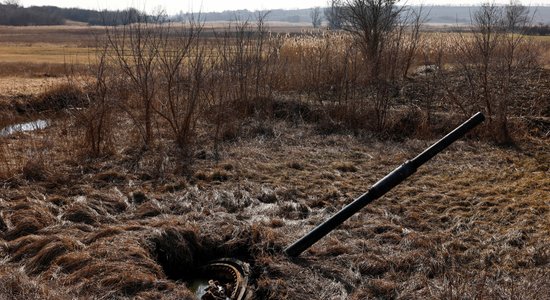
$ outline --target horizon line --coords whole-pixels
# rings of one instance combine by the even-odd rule
[[[186,11],[180,10],[177,12],[171,12],[174,14],[179,14],[183,12],[188,13],[219,13],[240,11],[257,12],[275,11],[280,10],[286,11],[309,10],[319,7],[320,9],[328,8],[328,6],[314,6],[307,8],[282,8],[264,9],[262,10],[258,9],[238,8],[230,10],[192,11]],[[145,11],[133,6],[129,6],[123,9],[98,9],[86,8],[75,6],[70,7],[66,6],[48,5],[31,5],[27,6],[21,5],[20,6],[25,8],[36,7],[54,7],[68,9],[77,9],[97,11],[118,11],[130,9],[135,9],[139,11]],[[483,4],[416,4],[410,5],[404,4],[398,4],[398,6],[421,7],[419,6],[428,7],[479,7]],[[523,5],[526,7],[550,7],[550,3],[544,3],[542,4]],[[500,4],[497,6],[504,6],[507,4]],[[171,14],[167,10],[166,11],[167,14]],[[161,9],[165,9],[164,7]]]

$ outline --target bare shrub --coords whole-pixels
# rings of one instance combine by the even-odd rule
[[[107,41],[111,58],[125,77],[123,82],[131,85],[137,99],[134,103],[128,103],[128,106],[124,106],[125,110],[131,118],[138,129],[140,133],[145,147],[149,146],[153,140],[154,105],[155,97],[158,87],[158,78],[155,73],[158,62],[159,51],[163,36],[157,31],[157,26],[162,26],[163,15],[160,14],[153,18],[139,13],[128,13],[121,17],[127,20],[123,23],[128,25],[108,27],[106,31]],[[131,109],[134,106],[136,110]]]
[[[314,105],[320,106],[333,118],[341,122],[341,118],[329,112],[342,111],[341,117],[345,117],[344,111],[352,110],[357,112],[366,109],[362,105],[361,98],[363,87],[366,81],[365,66],[359,48],[354,44],[353,37],[348,34],[339,32],[324,32],[320,34],[316,33],[306,34],[296,38],[285,38],[279,52],[281,64],[287,65],[285,69],[279,71],[284,80],[279,83],[278,90],[302,93],[307,95],[306,99],[311,100]],[[312,116],[302,116],[308,119]]]
[[[341,15],[344,21],[344,28],[358,38],[358,43],[369,65],[369,72],[371,77],[375,79],[380,78],[380,75],[384,73],[382,69],[381,55],[389,44],[390,36],[394,31],[398,24],[401,9],[395,6],[396,1],[392,0],[346,0],[340,5],[343,5],[343,12]]]
[[[92,146],[93,153],[104,152],[112,142],[112,123],[116,116],[112,115],[115,109],[125,111],[139,133],[145,149],[150,149],[156,136],[163,138],[167,129],[187,164],[192,152],[197,130],[197,123],[203,111],[209,86],[205,86],[205,79],[211,68],[210,57],[208,53],[211,49],[205,41],[199,39],[203,25],[193,18],[186,24],[173,24],[166,21],[166,16],[160,13],[154,17],[133,14],[125,17],[134,19],[127,25],[108,28],[106,32],[106,43],[98,60],[95,101],[98,105],[94,111],[90,111],[87,139]]]
[[[94,156],[98,156],[110,153],[113,149],[113,126],[115,110],[116,108],[112,93],[113,86],[112,82],[116,76],[108,56],[108,46],[98,41],[98,50],[90,68],[94,77],[93,81],[86,90],[92,91],[86,96],[89,104],[85,110],[74,112],[78,124],[83,126],[85,131],[83,147],[86,153]]]
[[[153,106],[154,110],[168,123],[173,133],[177,146],[188,154],[192,152],[192,142],[196,129],[197,120],[204,101],[204,78],[208,70],[206,59],[206,49],[199,42],[198,38],[202,29],[200,24],[191,21],[183,28],[173,28],[170,24],[158,26],[158,33],[160,40],[157,51],[159,60],[160,78],[160,87],[157,94],[158,100]]]
[[[329,29],[334,30],[342,29],[343,24],[342,15],[342,7],[339,0],[331,0],[327,1],[327,6],[324,10],[324,14],[326,21],[327,19]]]
[[[40,249],[28,262],[26,265],[30,274],[36,274],[42,272],[46,270],[53,264],[56,259],[67,252],[72,251],[78,248],[78,244],[70,239],[62,237],[57,237],[56,240],[49,241],[48,244],[44,245]]]
[[[218,59],[215,64],[215,68],[219,75],[224,75],[218,79],[226,80],[231,84],[224,87],[229,88],[229,94],[231,99],[230,103],[237,104],[245,104],[256,101],[258,98],[270,98],[269,69],[272,65],[270,60],[273,56],[272,48],[277,40],[277,36],[273,36],[269,34],[267,26],[265,22],[269,12],[258,12],[255,23],[249,19],[243,20],[238,19],[234,22],[221,34],[216,34],[218,41]],[[233,108],[240,109],[238,106]]]
[[[335,77],[352,79],[345,84],[349,83],[353,86],[361,85],[366,93],[346,110],[355,112],[362,111],[364,116],[368,116],[367,120],[363,120],[364,127],[382,133],[387,124],[389,110],[392,106],[392,102],[398,95],[400,80],[407,75],[409,69],[418,51],[421,40],[420,29],[426,17],[421,8],[417,11],[404,7],[396,7],[396,1],[368,0],[333,1],[339,8],[339,15],[345,30],[350,33],[353,38],[353,46],[360,51],[360,60],[356,59],[356,55],[348,52],[344,57],[349,57],[340,65],[345,66],[344,73],[352,75]],[[359,68],[363,76],[354,76]],[[330,56],[330,61],[329,65],[333,64],[334,57]],[[349,99],[348,93],[346,91],[344,99]],[[312,64],[317,67],[322,64]],[[353,70],[349,74],[347,70]]]
[[[527,76],[539,67],[537,49],[532,39],[526,36],[523,31],[529,23],[529,11],[517,2],[513,2],[503,8],[493,3],[485,3],[473,14],[471,30],[468,34],[459,34],[455,44],[458,55],[458,61],[466,83],[466,93],[461,92],[449,91],[450,97],[463,112],[468,114],[479,109],[485,110],[489,118],[493,139],[498,142],[507,142],[511,141],[508,124],[509,109],[514,99],[514,83]]]
[[[214,143],[214,156],[219,159],[219,149],[221,141],[236,139],[244,121],[250,117],[256,117],[261,122],[272,117],[273,92],[286,77],[280,72],[285,72],[284,64],[279,58],[280,50],[284,39],[279,35],[270,33],[265,21],[270,12],[257,12],[255,23],[248,19],[244,20],[237,19],[233,22],[223,31],[214,33],[216,40],[213,52],[213,56],[208,59],[212,62],[212,69],[207,78],[208,110],[205,116],[206,120],[214,126],[212,134]]]

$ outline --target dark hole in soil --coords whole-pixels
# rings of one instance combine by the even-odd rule
[[[7,226],[4,221],[1,215],[0,217],[0,231],[3,232],[7,230]]]
[[[161,235],[153,239],[155,246],[155,251],[156,259],[163,269],[168,278],[174,280],[186,280],[190,278],[201,264],[200,253],[202,247],[199,243],[195,233],[192,231],[178,231],[170,229],[164,231]]]
[[[252,276],[248,264],[241,261],[251,260],[244,242],[242,247],[233,245],[229,246],[218,240],[222,245],[215,246],[215,242],[203,237],[200,240],[194,230],[185,230],[167,229],[151,240],[154,246],[154,254],[157,261],[162,267],[168,279],[176,281],[185,282],[189,289],[200,298],[209,290],[214,291],[222,291],[220,295],[226,294],[228,299],[246,299],[230,297],[243,294]],[[201,299],[218,299],[206,296]]]

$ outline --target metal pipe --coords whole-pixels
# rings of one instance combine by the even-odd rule
[[[375,184],[364,194],[346,206],[333,216],[291,245],[287,247],[284,251],[288,256],[295,257],[299,255],[365,206],[382,196],[415,172],[422,165],[485,120],[484,116],[480,111],[468,120],[427,149],[413,159],[406,162],[387,175]]]

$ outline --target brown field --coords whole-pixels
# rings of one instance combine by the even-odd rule
[[[18,27],[0,26],[0,35],[2,39],[0,43],[0,63],[29,65],[38,64],[47,64],[61,66],[68,64],[87,64],[93,59],[95,40],[103,35],[104,29],[98,26],[86,26],[64,25],[64,26],[28,27]],[[279,22],[268,22],[267,25],[273,33],[293,33],[308,32],[313,33],[318,31],[313,29],[306,24],[298,24]],[[541,61],[543,66],[550,68],[550,37],[544,36],[535,36],[534,41],[539,44],[542,51]],[[426,33],[426,39],[446,40],[445,44],[451,47],[451,41],[457,39],[458,34],[438,31]],[[203,31],[207,35],[213,32],[221,30],[232,24],[227,22],[208,22],[204,27]],[[3,67],[0,71],[0,76],[4,76],[10,68]],[[15,70],[14,75],[22,74],[21,70]]]
[[[0,299],[194,299],[187,282],[199,266],[217,258],[233,257],[251,264],[251,288],[256,299],[550,299],[550,117],[549,113],[550,71],[538,70],[514,84],[509,128],[513,141],[503,144],[489,138],[487,123],[420,168],[417,173],[382,198],[372,203],[296,259],[287,258],[281,250],[360,195],[397,166],[411,158],[468,117],[446,97],[434,98],[431,126],[420,108],[425,103],[404,98],[389,110],[388,131],[383,135],[363,127],[349,128],[331,112],[319,89],[328,85],[326,93],[332,96],[331,76],[315,78],[324,84],[307,86],[315,74],[310,70],[300,70],[299,62],[309,58],[295,53],[302,49],[312,56],[321,37],[286,41],[279,54],[289,62],[280,72],[292,78],[287,82],[274,75],[271,80],[281,85],[268,101],[259,97],[236,105],[251,108],[236,126],[231,116],[222,115],[229,120],[218,144],[209,137],[216,127],[214,121],[200,120],[192,149],[183,152],[170,137],[167,123],[160,118],[154,122],[155,142],[144,148],[138,131],[123,108],[113,105],[109,150],[96,156],[87,152],[87,113],[95,106],[66,106],[72,88],[87,95],[89,102],[96,91],[86,92],[94,78],[87,68],[92,40],[87,27],[77,26],[29,28],[0,27],[0,129],[11,124],[46,118],[51,124],[45,129],[0,137]],[[405,87],[422,94],[435,85],[428,77],[413,76]],[[463,78],[449,71],[450,88],[461,89]],[[545,64],[550,67],[550,48],[546,48]],[[121,87],[113,93],[135,95]],[[212,114],[216,103],[200,113]],[[334,43],[341,48],[342,38],[338,36]],[[296,88],[301,84],[309,88],[304,92]],[[369,124],[370,120],[349,121]]]
[[[45,43],[48,44],[75,44],[87,46],[92,45],[95,37],[104,31],[103,27],[84,26],[64,25],[62,26],[28,26],[22,27],[4,26],[0,26],[0,33],[2,36],[2,44],[8,43],[27,44]]]
[[[67,45],[51,44],[13,44],[0,46],[0,62],[4,62],[24,64],[26,63],[35,64],[40,63],[73,64],[86,63],[89,61],[92,54],[90,49],[79,47],[72,47]]]

